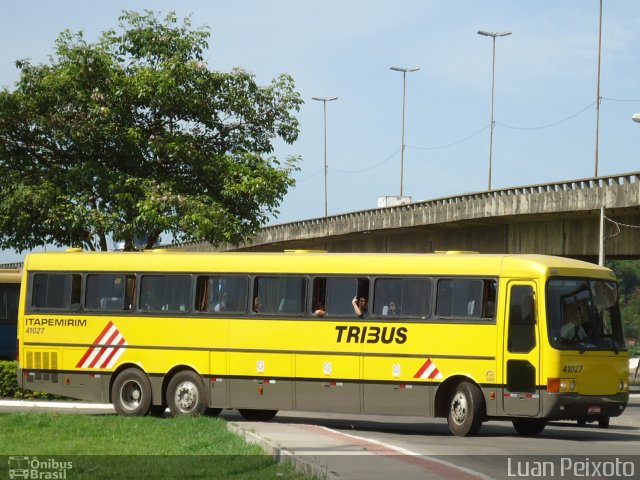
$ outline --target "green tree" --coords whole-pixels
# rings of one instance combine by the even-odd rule
[[[630,339],[640,339],[640,261],[636,260],[617,260],[607,262],[607,266],[614,271],[619,282],[620,304],[623,321],[625,336]]]
[[[177,241],[240,242],[257,231],[277,209],[288,189],[295,184],[290,174],[297,169],[298,157],[288,157],[281,163],[273,155],[275,141],[294,142],[298,134],[297,112],[302,102],[290,76],[282,74],[265,86],[258,86],[254,76],[241,68],[225,73],[209,69],[204,58],[209,36],[208,27],[192,28],[189,16],[180,23],[173,12],[162,19],[157,12],[138,13],[125,10],[119,20],[119,29],[104,32],[96,43],[88,43],[81,33],[61,32],[48,64],[34,65],[25,60],[15,62],[21,74],[13,92],[3,88],[0,94],[0,247],[24,250],[48,243],[106,250],[108,236],[125,241],[125,250],[132,250],[136,239],[144,238],[149,248],[162,232],[170,232]]]

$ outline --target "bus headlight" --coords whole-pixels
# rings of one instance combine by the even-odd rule
[[[547,378],[547,393],[573,392],[577,392],[577,382],[575,379],[553,378]]]

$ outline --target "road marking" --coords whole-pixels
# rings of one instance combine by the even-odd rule
[[[400,455],[406,457],[404,461],[425,468],[434,473],[441,475],[445,478],[449,478],[457,480],[474,479],[493,480],[493,477],[451,463],[434,457],[428,454],[421,454],[392,444],[341,432],[324,426],[306,425],[300,425],[306,429],[317,431],[319,430],[324,431],[327,435],[335,437],[346,437],[352,442],[356,441],[356,445],[364,447],[373,445],[377,448],[371,448],[366,450],[376,455]]]

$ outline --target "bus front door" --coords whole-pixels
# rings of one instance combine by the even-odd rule
[[[505,415],[535,416],[540,412],[539,371],[539,330],[537,318],[535,283],[516,281],[508,283],[508,294],[505,326],[503,368],[503,407]]]

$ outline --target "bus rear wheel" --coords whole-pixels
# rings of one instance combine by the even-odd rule
[[[151,405],[149,410],[148,415],[155,417],[163,417],[166,410],[166,406],[164,405]]]
[[[545,428],[547,423],[544,419],[518,419],[512,421],[514,427],[517,432],[522,435],[527,436],[536,436],[542,432]]]
[[[252,421],[268,421],[274,418],[278,412],[277,410],[265,410],[243,409],[239,409],[239,412],[245,420]]]
[[[598,419],[598,424],[599,428],[605,428],[603,429],[609,428],[610,424],[610,417],[606,416],[605,416]]]
[[[448,424],[450,432],[454,435],[459,436],[468,436],[477,434],[481,428],[484,416],[484,399],[481,391],[474,384],[464,381],[457,385],[451,398],[449,403]]]
[[[207,406],[206,395],[204,386],[199,375],[192,371],[183,371],[176,374],[169,383],[167,389],[167,404],[172,416],[194,416],[203,414]]]
[[[113,406],[117,413],[126,416],[145,416],[149,410],[151,403],[151,384],[146,374],[140,370],[135,368],[130,368],[121,372],[116,378],[112,385],[111,394]]]

